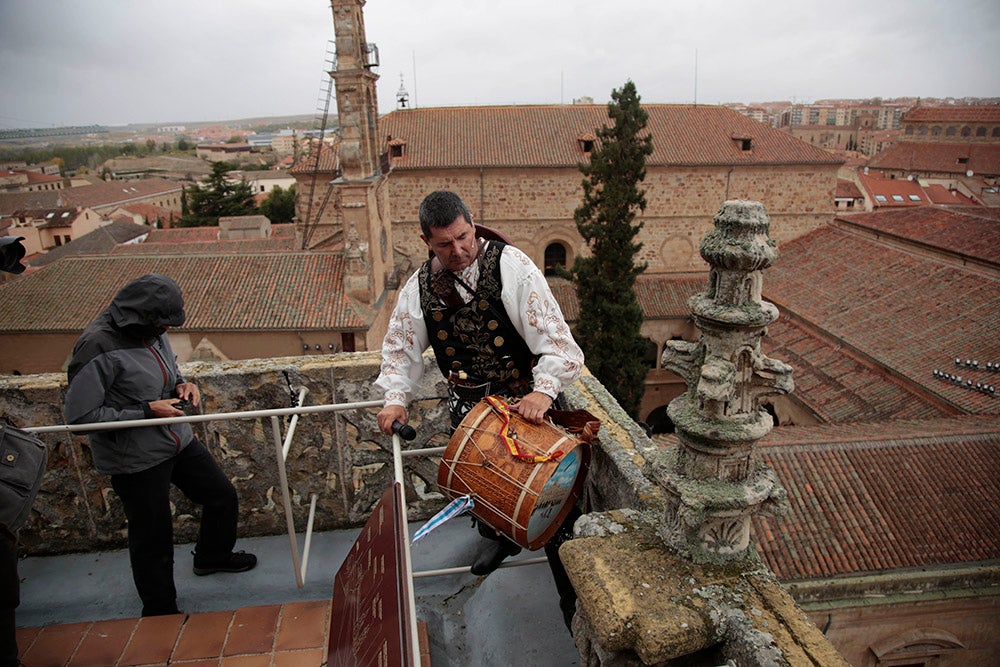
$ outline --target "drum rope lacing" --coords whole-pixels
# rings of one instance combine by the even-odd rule
[[[511,455],[520,460],[536,463],[542,463],[550,461],[558,461],[564,454],[563,450],[558,449],[548,454],[542,455],[534,455],[523,453],[519,445],[516,433],[510,432],[510,421],[511,417],[509,406],[501,399],[495,396],[487,396],[485,400],[499,417],[502,423],[499,433],[500,438],[507,448]]]

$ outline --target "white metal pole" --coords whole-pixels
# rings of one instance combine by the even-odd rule
[[[304,588],[304,582],[302,577],[298,546],[294,526],[290,497],[282,452],[282,445],[280,433],[280,421],[276,415],[271,417],[275,450],[278,458],[278,473],[281,490],[287,529],[292,553],[293,568],[295,572],[296,582],[299,589]]]
[[[282,452],[282,461],[286,460],[290,448],[294,433],[300,413],[296,413],[291,417],[287,433],[285,437],[284,446]],[[297,404],[299,407],[303,404],[305,395],[308,391],[307,387],[303,386],[300,391]]]
[[[22,430],[34,433],[69,432],[83,432],[99,430],[116,430],[126,428],[155,426],[176,423],[195,423],[234,419],[243,419],[311,413],[335,412],[376,407],[380,407],[384,404],[383,400],[350,403],[271,409],[238,412],[191,415],[176,417],[157,418],[93,423],[72,425],[67,424],[37,427],[27,427]]]

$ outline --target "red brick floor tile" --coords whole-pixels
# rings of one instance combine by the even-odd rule
[[[73,657],[73,665],[114,665],[122,653],[138,623],[138,619],[118,619],[95,622],[90,628]]]
[[[220,658],[234,614],[234,611],[225,611],[190,615],[181,632],[180,638],[172,655],[172,661],[187,660],[205,658]]]
[[[16,630],[16,639],[19,652],[21,656],[31,647],[37,636],[40,632],[42,628],[38,627],[33,628],[24,628]]]
[[[118,664],[121,667],[152,664],[166,664],[174,648],[181,629],[186,619],[186,615],[182,614],[146,617],[141,618]]]
[[[291,603],[282,605],[278,631],[275,643],[275,651],[322,647],[326,646],[329,620],[330,601],[315,601],[310,602]]]
[[[327,656],[327,648],[316,648],[318,649],[298,650],[286,652],[276,652],[274,655],[274,667],[318,667],[325,664]]]
[[[33,667],[42,667],[67,665],[92,623],[87,622],[73,624],[43,627],[28,650],[24,654],[21,659],[24,663]]]
[[[230,656],[246,654],[258,654],[272,651],[279,613],[281,609],[280,605],[271,605],[242,608],[236,611],[230,628],[230,632],[222,656]]]
[[[181,665],[184,667],[219,667],[221,659],[209,659],[207,660],[179,661],[181,662],[171,660],[170,665]]]
[[[271,653],[269,652],[259,655],[249,655],[226,657],[222,659],[221,667],[270,667],[271,663]]]

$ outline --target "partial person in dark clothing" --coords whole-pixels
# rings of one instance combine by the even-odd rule
[[[122,501],[128,521],[128,542],[134,582],[143,604],[142,616],[179,613],[173,577],[173,520],[169,503],[170,485],[175,484],[190,500],[203,506],[200,530],[193,561],[195,575],[219,572],[242,572],[253,568],[258,560],[251,554],[233,551],[237,534],[238,506],[237,491],[187,423],[89,432],[95,466],[99,472],[110,475],[113,488]],[[170,277],[149,273],[128,283],[118,293],[110,305],[87,327],[75,345],[68,370],[69,384],[65,401],[65,416],[69,424],[122,421],[182,416],[181,400],[197,407],[202,401],[198,387],[182,377],[166,333],[169,327],[182,325],[185,320],[181,290]]]
[[[19,577],[17,569],[17,533],[5,523],[0,522],[0,667],[16,667],[20,665],[16,637],[15,609],[19,604]],[[23,237],[5,236],[0,239],[0,271],[15,274],[23,273],[26,268],[21,261],[25,254],[25,249],[21,243]]]

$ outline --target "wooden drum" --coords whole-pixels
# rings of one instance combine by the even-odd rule
[[[596,435],[600,422],[586,411],[550,411],[553,423],[532,424],[510,409],[503,399],[491,395],[480,402],[467,414],[450,439],[441,460],[437,481],[442,492],[451,499],[470,494],[475,502],[472,514],[514,542],[530,550],[541,548],[557,530],[581,494],[590,461],[589,441]]]

